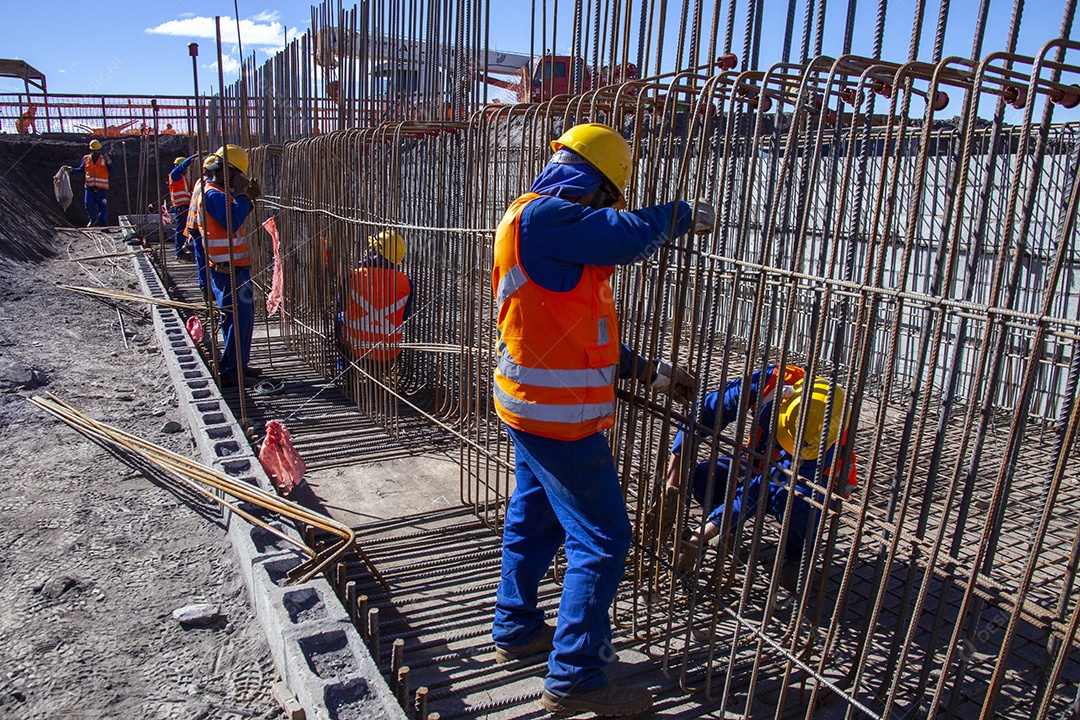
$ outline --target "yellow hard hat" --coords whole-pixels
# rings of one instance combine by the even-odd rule
[[[179,156],[174,159],[174,167],[178,166],[184,162],[185,162],[186,158],[181,156]]]
[[[560,138],[551,142],[552,151],[557,151],[564,148],[571,150],[580,155],[608,179],[619,193],[619,206],[625,206],[624,192],[631,176],[632,164],[632,155],[629,145],[623,137],[611,127],[600,123],[586,123],[569,128]]]
[[[99,151],[102,149],[102,145],[99,140],[95,139],[89,143],[89,149],[93,151]]]
[[[243,174],[247,173],[249,166],[249,159],[245,150],[237,145],[229,144],[225,147],[219,148],[214,155],[219,161],[216,166],[207,168],[213,170],[220,169],[220,161],[224,159],[226,147],[228,151],[228,161],[230,165]]]
[[[403,237],[395,231],[387,230],[368,237],[368,242],[380,255],[393,264],[399,264],[404,258],[407,250],[407,246]]]
[[[840,434],[845,393],[842,388],[821,377],[813,379],[813,385],[806,400],[810,403],[801,452],[795,453],[795,441],[804,393],[804,379],[799,379],[793,384],[791,393],[781,401],[776,434],[777,442],[792,456],[801,455],[802,460],[816,460],[819,453],[819,446],[826,409],[830,392],[833,396],[832,411],[826,441],[826,449],[836,443]]]
[[[203,161],[202,166],[204,171],[211,171],[216,169],[215,163],[220,162],[220,158],[216,155],[211,154],[206,156]]]

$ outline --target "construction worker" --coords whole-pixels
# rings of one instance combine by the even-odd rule
[[[197,158],[196,154],[186,158],[182,157],[175,158],[174,165],[169,174],[169,195],[174,225],[174,250],[176,259],[183,259],[187,257],[186,238],[187,217],[191,200],[191,185],[186,174],[189,166]]]
[[[253,290],[250,279],[250,254],[241,227],[261,192],[258,184],[247,177],[249,161],[246,151],[232,144],[220,149],[205,167],[211,174],[205,182],[204,205],[200,209],[199,223],[210,269],[209,281],[221,314],[222,352],[218,367],[222,387],[236,386],[238,382],[238,364],[242,363],[245,378],[257,378],[262,371],[248,365],[254,320]],[[227,204],[231,215],[232,227],[227,229]],[[230,195],[224,191],[227,172]],[[240,346],[238,359],[235,334]],[[236,285],[235,292],[232,283],[234,276]]]
[[[99,140],[95,139],[89,143],[90,153],[83,157],[80,166],[70,170],[70,175],[84,174],[84,204],[88,217],[87,228],[95,225],[108,226],[108,207],[107,196],[109,185],[109,177],[112,171],[112,165],[111,160],[101,154],[102,146]]]
[[[36,134],[36,119],[37,107],[32,101],[28,101],[27,109],[18,116],[16,123],[16,130],[17,134],[24,135],[33,133]]]
[[[494,387],[495,408],[514,445],[516,462],[516,486],[508,507],[504,529],[501,579],[492,631],[498,663],[550,652],[541,704],[547,711],[562,714],[586,712],[615,717],[645,712],[652,704],[648,689],[610,685],[603,669],[611,657],[608,611],[622,577],[632,532],[611,451],[602,431],[614,425],[615,378],[638,377],[648,388],[668,393],[679,402],[690,401],[697,381],[669,363],[648,362],[619,342],[617,317],[609,280],[615,265],[633,264],[649,257],[664,242],[693,228],[699,234],[712,230],[713,208],[700,201],[695,208],[681,201],[620,213],[632,165],[631,149],[621,135],[603,124],[574,125],[551,145],[554,155],[527,192],[512,203],[497,228],[492,282],[498,308],[497,364]],[[565,543],[567,565],[556,628],[546,624],[537,603],[538,587],[557,551]]]
[[[682,541],[676,563],[682,572],[692,570],[698,549],[721,533],[728,482],[737,482],[729,526],[733,533],[742,521],[755,515],[758,501],[764,498],[767,514],[782,523],[792,482],[789,473],[798,463],[798,476],[793,484],[796,493],[781,562],[780,585],[791,591],[795,590],[812,507],[805,499],[815,495],[806,483],[814,481],[820,459],[824,479],[833,481],[836,493],[846,498],[857,484],[854,454],[846,478],[839,478],[842,455],[841,425],[845,399],[844,389],[819,376],[807,384],[804,368],[785,366],[782,378],[777,365],[767,366],[763,385],[761,371],[754,371],[746,384],[742,378],[733,379],[724,389],[708,393],[702,403],[698,427],[722,429],[738,418],[742,391],[749,392],[749,411],[757,416],[755,434],[748,446],[760,458],[767,452],[773,407],[780,407],[772,462],[768,466],[746,454],[735,466],[730,456],[721,456],[714,462],[687,463],[692,481],[692,495],[708,513],[703,524]],[[680,429],[674,441],[665,484],[666,533],[674,519],[681,487],[680,466],[686,436]],[[798,424],[806,402],[808,406],[804,434],[798,436]],[[744,486],[743,475],[749,467],[751,478]],[[713,476],[711,496],[707,494],[710,472]],[[830,420],[822,439],[825,416]]]
[[[341,340],[354,358],[384,363],[393,362],[401,353],[402,325],[411,313],[412,285],[408,277],[398,269],[407,251],[406,241],[397,232],[385,230],[367,238],[368,250],[360,259],[359,266],[349,272],[347,296],[341,319]]]
[[[209,155],[204,158],[202,175],[191,188],[191,200],[188,211],[184,233],[193,253],[196,265],[198,284],[201,294],[206,298],[209,285],[209,269],[206,257],[206,252],[202,238],[202,232],[199,224],[202,204],[204,195],[204,183],[212,177],[212,173],[208,168],[214,161],[216,155]]]

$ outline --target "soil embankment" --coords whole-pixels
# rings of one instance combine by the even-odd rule
[[[73,178],[74,200],[65,212],[54,200],[52,177],[62,165],[76,166],[87,152],[88,136],[50,134],[42,136],[0,136],[0,257],[21,260],[36,260],[51,255],[53,251],[49,243],[54,227],[84,227],[88,220],[82,201],[83,183],[80,177]],[[159,179],[155,171],[153,138],[135,137],[101,139],[104,154],[113,160],[113,173],[110,179],[109,206],[110,224],[116,225],[118,216],[132,212],[145,213],[147,204],[158,203],[168,194],[164,177],[176,156],[189,154],[192,139],[185,136],[160,136],[158,141],[161,175]]]

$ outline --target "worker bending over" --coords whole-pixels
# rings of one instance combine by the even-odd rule
[[[783,554],[780,579],[782,586],[794,592],[798,578],[801,556],[808,531],[812,508],[807,499],[814,494],[807,483],[813,481],[821,461],[823,481],[833,481],[837,493],[845,498],[857,485],[854,454],[846,478],[839,478],[842,457],[841,424],[845,398],[844,389],[819,376],[807,384],[804,369],[787,365],[781,377],[778,365],[769,365],[764,372],[755,370],[745,384],[742,378],[731,380],[724,389],[708,393],[703,400],[697,426],[722,430],[738,417],[742,392],[749,392],[749,412],[757,415],[755,433],[747,448],[761,458],[767,452],[773,407],[779,411],[772,462],[767,464],[747,453],[734,467],[731,456],[720,456],[715,462],[683,463],[681,457],[685,444],[685,433],[680,429],[674,440],[665,484],[666,521],[673,522],[681,486],[680,465],[691,468],[692,494],[708,514],[704,523],[682,542],[676,562],[684,573],[693,568],[699,546],[720,535],[729,481],[736,483],[729,527],[733,533],[741,522],[755,515],[758,501],[764,499],[767,514],[782,523],[792,482],[790,472],[798,465],[794,486],[795,494]],[[808,404],[804,435],[798,437],[798,425],[804,404]],[[752,476],[744,487],[743,475],[748,467]],[[710,471],[713,475],[712,492],[708,493]],[[826,415],[830,421],[822,439]]]
[[[180,157],[175,158],[174,165],[169,174],[169,190],[170,202],[174,224],[174,250],[176,259],[186,258],[186,236],[187,218],[191,201],[191,194],[192,188],[186,174],[189,166],[197,158],[196,154],[186,158]]]
[[[504,525],[501,577],[492,632],[499,663],[550,652],[541,706],[557,714],[588,712],[609,716],[637,715],[652,706],[648,689],[610,685],[604,671],[611,656],[609,610],[620,581],[631,540],[631,527],[611,451],[602,432],[614,425],[615,379],[636,376],[647,386],[685,403],[693,396],[695,379],[669,364],[648,362],[619,342],[617,314],[609,281],[615,267],[647,259],[666,241],[693,228],[702,233],[712,230],[713,210],[704,202],[694,208],[682,201],[625,212],[624,191],[631,175],[632,153],[623,137],[606,125],[593,123],[572,127],[551,145],[554,155],[527,192],[510,205],[496,232],[492,284],[498,309],[497,366],[494,377],[495,407],[515,447],[516,483]],[[565,545],[567,565],[556,628],[547,625],[538,604],[538,586],[560,546]]]
[[[250,279],[250,252],[241,228],[260,192],[258,184],[247,177],[249,162],[247,154],[242,148],[231,144],[217,152],[206,168],[212,174],[205,182],[204,206],[201,210],[199,222],[210,268],[209,281],[222,317],[221,324],[223,346],[218,368],[222,387],[238,385],[238,363],[242,363],[245,378],[259,377],[261,370],[248,366],[254,319],[253,290]],[[230,194],[226,195],[224,187],[227,172]],[[227,204],[232,226],[227,230]],[[239,341],[239,358],[237,357],[237,337]],[[232,283],[234,276],[236,285],[235,292]]]
[[[109,177],[112,171],[112,165],[111,160],[101,154],[102,146],[100,140],[94,139],[89,144],[90,153],[83,156],[80,166],[69,170],[71,175],[84,174],[84,204],[88,217],[87,228],[95,225],[108,226],[108,199]]]
[[[400,355],[401,349],[399,345],[403,338],[402,325],[411,313],[412,285],[407,275],[398,269],[407,252],[406,241],[397,232],[385,230],[367,238],[367,252],[362,252],[358,267],[349,271],[347,297],[340,319],[340,339],[352,358],[386,364],[391,363]]]

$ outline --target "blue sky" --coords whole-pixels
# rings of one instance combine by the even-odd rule
[[[236,68],[236,30],[232,1],[188,0],[154,3],[121,0],[95,6],[63,0],[49,3],[8,3],[0,30],[0,54],[25,60],[46,74],[51,93],[189,95],[192,90],[191,64],[186,45],[194,41],[200,44],[200,90],[207,91],[217,84],[212,17],[221,14],[226,71]],[[290,39],[310,26],[310,5],[303,2],[268,5],[239,0],[245,55],[255,50],[260,63],[282,45],[287,34]],[[526,53],[530,52],[529,0],[491,0],[492,49]],[[1058,36],[1064,0],[1027,1],[1018,51],[1034,55],[1045,41]],[[946,54],[969,56],[978,0],[953,0],[946,40]],[[910,38],[914,0],[890,0],[885,58],[905,60]],[[766,0],[762,66],[779,59],[787,0]],[[1004,47],[1014,0],[994,0],[984,53]],[[869,55],[877,0],[859,0],[855,52]],[[847,0],[831,0],[828,13],[825,54],[838,54]],[[556,51],[568,52],[573,3],[561,0]],[[938,3],[930,0],[921,56],[929,56]],[[680,4],[672,2],[666,56],[672,57]],[[0,80],[0,92],[21,92],[21,81]],[[740,38],[746,0],[739,0],[736,38]],[[554,15],[555,0],[547,0],[549,17]],[[737,39],[735,50],[740,52],[741,39]],[[236,78],[233,71],[225,82]]]

